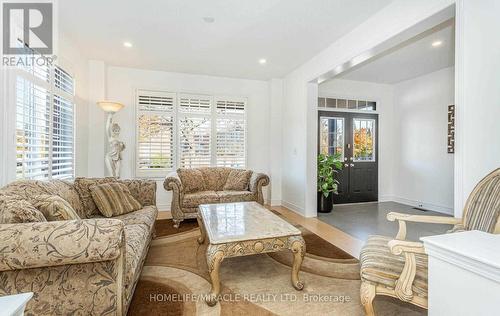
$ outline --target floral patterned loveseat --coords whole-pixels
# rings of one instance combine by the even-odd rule
[[[0,296],[33,291],[34,296],[27,306],[26,315],[125,315],[129,305],[152,239],[157,211],[155,204],[156,186],[155,181],[137,180],[128,180],[77,178],[74,183],[59,180],[43,181],[24,180],[12,183],[0,189]],[[83,196],[76,186],[88,186],[97,182],[111,182],[119,181],[127,186],[132,194],[143,206],[142,210],[111,218],[104,218],[88,206],[90,196]],[[12,208],[22,214],[22,208],[31,203],[34,197],[42,194],[57,195],[69,203],[79,216],[81,220],[24,222],[21,214],[14,219],[6,219],[7,207],[12,215]]]
[[[175,172],[169,173],[164,181],[164,189],[172,192],[171,210],[174,223],[174,227],[178,228],[181,222],[185,219],[197,217],[198,206],[201,204],[224,203],[254,201],[264,205],[264,199],[262,187],[268,185],[270,181],[269,177],[265,174],[247,170],[224,167],[205,167],[201,168],[180,168]]]

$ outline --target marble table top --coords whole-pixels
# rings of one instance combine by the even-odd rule
[[[238,203],[204,204],[199,206],[199,213],[202,217],[207,235],[211,244],[219,244],[233,242],[271,238],[300,235],[301,231],[269,210],[265,208],[256,202],[240,202]]]

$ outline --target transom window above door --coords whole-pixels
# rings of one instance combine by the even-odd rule
[[[318,108],[325,109],[334,109],[353,110],[372,111],[376,111],[377,105],[375,101],[362,100],[348,99],[338,98],[334,98],[318,97]]]

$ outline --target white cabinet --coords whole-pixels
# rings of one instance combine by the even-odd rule
[[[429,316],[435,316],[442,315],[467,316],[471,315],[478,316],[500,315],[500,308],[498,304],[500,300],[500,236],[477,231],[470,231],[420,238],[424,243],[426,252],[429,256]]]

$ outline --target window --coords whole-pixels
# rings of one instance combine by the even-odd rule
[[[217,143],[216,154],[216,165],[226,167],[241,168],[245,167],[246,154],[245,145],[245,99],[238,100],[227,98],[216,98],[216,106],[217,124],[216,139]]]
[[[318,97],[318,108],[345,109],[353,110],[372,111],[376,111],[376,101],[354,100],[340,99],[330,98]]]
[[[16,134],[16,179],[68,179],[74,177],[74,79],[59,66],[24,66],[15,70]]]
[[[246,102],[244,98],[225,97],[193,94],[138,90],[137,97],[137,151],[136,155],[137,167],[136,173],[138,176],[155,177],[163,176],[169,171],[179,167],[188,168],[215,166],[223,166],[239,168],[244,168],[246,164],[246,120],[245,116]]]
[[[176,95],[171,93],[162,93],[151,91],[139,90],[137,96],[137,116],[138,123],[137,134],[137,173],[142,176],[147,176],[173,169],[174,164],[174,112],[176,101]]]

